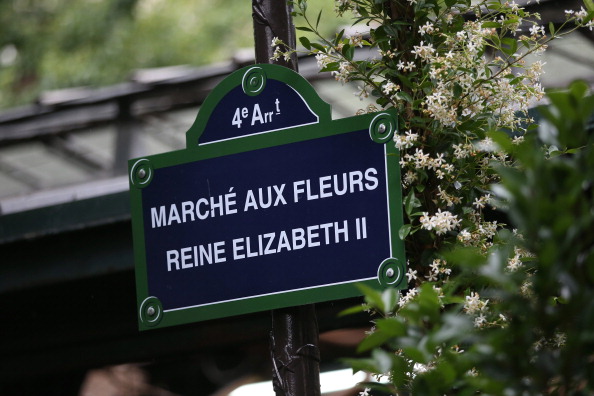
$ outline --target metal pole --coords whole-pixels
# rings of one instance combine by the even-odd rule
[[[273,387],[277,396],[320,396],[319,366],[320,356],[318,345],[318,327],[314,304],[272,311],[272,328],[270,336],[270,344],[273,367]],[[290,3],[285,0],[252,0],[252,12],[254,24],[254,31],[256,63],[275,63],[297,71],[297,58],[295,54],[288,60],[281,58],[276,61],[270,60],[274,53],[271,43],[273,38],[277,37],[289,46],[295,49],[296,42],[295,31],[292,20]]]
[[[254,31],[256,63],[272,63],[287,67],[298,72],[297,57],[294,53],[287,62],[283,57],[274,62],[270,59],[274,53],[271,43],[273,38],[277,37],[293,49],[296,45],[295,29],[292,20],[292,8],[287,0],[252,0],[252,11]]]

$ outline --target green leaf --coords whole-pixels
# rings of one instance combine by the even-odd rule
[[[491,131],[486,134],[502,149],[506,152],[510,153],[513,149],[513,145],[511,140],[508,134],[502,131]]]
[[[429,359],[423,351],[416,347],[403,347],[403,352],[412,360],[417,363],[421,363],[424,364],[428,363]]]
[[[488,21],[486,23],[485,21],[482,25],[481,24],[482,28],[501,28],[501,24],[497,22],[492,21]]]
[[[359,353],[371,350],[380,346],[384,344],[393,337],[388,334],[377,330],[368,336],[361,342],[357,348],[357,352]]]
[[[334,45],[338,45],[338,44],[342,38],[345,32],[345,29],[342,29],[337,35],[334,41]]]
[[[502,39],[502,44],[501,49],[506,55],[511,56],[515,54],[516,53],[518,44],[516,40],[512,38],[508,37]]]
[[[400,318],[391,317],[384,319],[378,319],[376,322],[376,328],[392,337],[397,337],[406,335],[406,325],[402,322]]]
[[[325,72],[338,71],[339,69],[339,63],[337,62],[331,62],[321,69],[320,68],[320,72]]]
[[[381,349],[374,349],[372,353],[372,358],[379,373],[385,373],[389,372],[392,368],[393,363],[392,354]]]
[[[357,305],[343,310],[337,315],[340,317],[356,314],[364,311],[368,308],[365,305],[361,304],[362,305]]]
[[[350,61],[352,60],[354,56],[354,52],[355,48],[352,46],[348,44],[345,44],[342,49],[342,53],[345,58]]]
[[[296,27],[296,30],[304,31],[309,32],[313,32],[313,30],[308,27]]]
[[[410,216],[413,212],[415,208],[421,207],[421,203],[419,199],[415,196],[414,192],[415,191],[411,189],[411,190],[404,200],[404,205],[406,214]]]
[[[299,38],[300,43],[308,50],[311,50],[311,46],[310,42],[308,38],[304,36],[303,36]]]
[[[355,374],[360,371],[375,373],[377,369],[373,360],[371,359],[341,359],[341,361],[350,366]]]
[[[364,284],[356,284],[357,288],[365,295],[365,300],[373,307],[379,310],[381,310],[383,306],[382,296],[381,292],[368,286]]]
[[[317,30],[318,28],[321,17],[322,13],[322,10],[320,10],[318,15],[317,18],[315,26]]]
[[[463,267],[472,268],[477,268],[482,265],[485,261],[485,256],[481,253],[479,248],[473,247],[461,247],[463,248],[458,248],[450,252],[445,253],[445,257],[448,262],[455,263]]]
[[[383,312],[392,312],[395,307],[398,300],[398,293],[395,289],[391,288],[386,288],[382,293],[382,300],[383,306],[382,308]]]
[[[462,87],[459,83],[455,83],[454,86],[453,93],[455,97],[459,97],[461,96],[463,92],[463,88]]]
[[[411,103],[413,102],[413,98],[407,93],[403,91],[401,91],[396,94],[396,95],[398,98],[403,100],[409,103]]]
[[[311,47],[315,48],[316,49],[321,52],[325,53],[326,52],[326,48],[322,45],[317,43],[310,43]]]
[[[406,224],[402,226],[401,227],[399,231],[399,237],[401,240],[405,240],[405,239],[409,234],[411,230],[412,226],[412,224]]]

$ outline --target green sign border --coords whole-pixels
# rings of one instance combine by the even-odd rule
[[[336,120],[331,119],[330,106],[321,100],[311,85],[298,74],[289,69],[274,65],[257,65],[239,70],[233,73],[217,86],[204,102],[194,123],[186,133],[187,149],[129,160],[129,172],[139,329],[143,330],[171,326],[260,311],[353,297],[361,295],[360,290],[354,286],[354,282],[278,293],[196,307],[181,308],[164,312],[157,297],[148,295],[148,288],[144,234],[142,195],[142,188],[150,184],[154,170],[213,158],[233,155],[239,153],[369,129],[370,138],[379,144],[391,141],[393,134],[397,132],[397,115],[394,109]],[[199,146],[198,142],[211,114],[221,99],[231,90],[245,81],[244,77],[254,72],[254,68],[264,73],[264,79],[276,79],[289,85],[299,93],[319,119],[319,123],[235,138]],[[392,258],[387,256],[384,262],[378,264],[378,279],[360,282],[374,288],[379,289],[390,286],[402,289],[407,287],[405,274],[406,267],[403,241],[398,237],[398,231],[403,224],[400,176],[399,153],[394,144],[385,144],[388,200]]]

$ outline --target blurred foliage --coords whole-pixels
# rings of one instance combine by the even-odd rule
[[[588,87],[584,82],[575,82],[566,90],[547,93],[551,106],[539,108],[546,125],[537,132],[528,133],[523,143],[515,146],[507,134],[493,134],[494,140],[517,160],[515,167],[497,166],[502,181],[492,189],[502,200],[502,210],[509,216],[512,227],[517,227],[519,233],[503,230],[498,234],[499,242],[486,258],[475,248],[455,248],[443,254],[449,261],[461,267],[461,271],[452,277],[442,297],[427,283],[421,286],[417,297],[394,316],[395,291],[365,290],[367,304],[383,317],[376,320],[375,329],[360,345],[360,352],[369,352],[369,358],[349,360],[354,370],[370,371],[388,382],[364,384],[378,394],[417,395],[585,395],[594,393],[594,136],[594,96],[589,96]],[[477,328],[464,310],[464,301],[455,296],[470,284],[492,303],[506,319],[503,325]],[[531,251],[533,255],[520,271],[510,271],[505,267],[517,246]]]
[[[2,0],[0,4],[0,108],[12,106],[33,101],[40,91],[78,86],[97,86],[125,81],[133,69],[185,64],[200,65],[230,59],[239,48],[253,47],[253,33],[250,1],[220,0],[214,3],[206,0]],[[317,0],[328,12],[332,12],[333,2]],[[328,33],[332,33],[340,21],[336,19],[326,27]]]

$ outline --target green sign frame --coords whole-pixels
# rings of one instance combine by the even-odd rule
[[[330,106],[321,100],[311,85],[298,74],[286,68],[273,65],[255,65],[234,72],[216,87],[204,102],[193,125],[186,133],[186,149],[129,160],[129,171],[138,315],[140,331],[260,311],[340,299],[362,295],[355,283],[361,283],[374,288],[396,287],[402,289],[407,287],[404,245],[397,233],[403,224],[399,152],[391,142],[397,130],[397,115],[393,109],[382,112],[332,120]],[[165,302],[151,290],[151,283],[160,285],[147,262],[151,260],[151,243],[146,234],[153,231],[148,223],[150,218],[148,203],[151,194],[168,195],[160,191],[151,192],[150,187],[161,173],[180,170],[179,176],[174,176],[171,186],[185,184],[189,167],[213,161],[234,161],[242,155],[273,152],[279,148],[285,150],[337,138],[360,135],[363,131],[372,143],[383,148],[382,160],[385,165],[385,202],[387,217],[389,254],[382,260],[373,264],[376,275],[373,279],[341,281],[327,285],[295,288],[271,293],[255,293],[251,296],[177,306]],[[303,122],[290,121],[291,125],[278,127],[272,114],[266,119],[264,110],[242,112],[242,101],[261,98],[268,99],[280,94],[266,92],[280,83],[296,93],[295,100],[302,101],[304,111],[309,112]],[[224,129],[231,129],[238,133],[237,123],[251,118],[253,124],[262,124],[260,130],[254,129],[245,134],[204,142],[205,130],[215,136]],[[201,287],[200,283],[213,281],[196,278],[196,285],[180,291],[181,295]],[[233,118],[222,123],[217,118],[222,108]],[[229,103],[239,103],[235,109],[227,109]],[[153,228],[157,211],[153,209],[152,216]],[[179,265],[180,255],[176,253],[177,260],[172,266]],[[171,194],[171,201],[177,199],[175,192]]]

